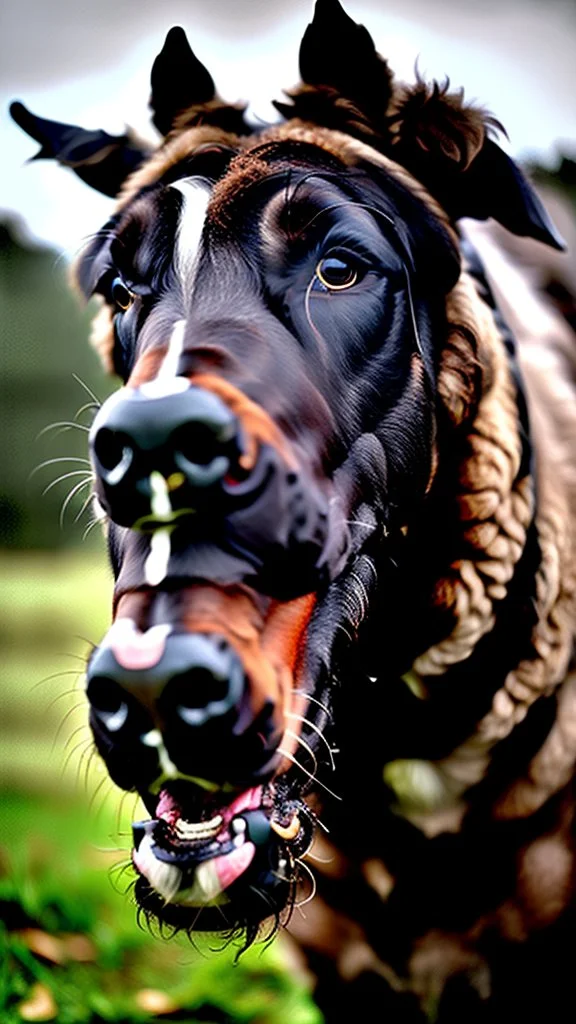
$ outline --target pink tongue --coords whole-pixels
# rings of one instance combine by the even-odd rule
[[[128,619],[120,619],[115,622],[108,633],[107,640],[118,662],[123,668],[131,670],[143,670],[153,667],[158,664],[164,653],[166,639],[171,630],[171,626],[163,624],[152,627],[145,632],[140,632],[132,621]]]
[[[255,855],[256,849],[253,843],[247,841],[240,847],[225,855],[215,858],[213,862],[220,884],[224,890],[233,883],[247,868]]]

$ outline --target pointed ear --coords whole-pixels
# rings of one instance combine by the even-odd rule
[[[151,74],[151,90],[150,107],[153,113],[153,123],[161,134],[166,135],[171,129],[178,114],[193,106],[200,106],[214,99],[216,91],[212,77],[204,66],[193,53],[183,29],[179,27],[174,27],[168,32],[163,48],[154,61]]]
[[[487,139],[478,155],[460,179],[459,187],[454,193],[451,200],[454,210],[453,218],[466,217],[482,220],[492,217],[515,235],[531,237],[561,251],[566,250],[566,245],[540,199],[518,166],[493,140]]]
[[[239,135],[250,135],[250,129],[244,120],[244,106],[227,104],[218,97],[212,77],[193,52],[183,29],[174,26],[168,33],[163,47],[152,66],[150,107],[153,113],[153,122],[158,131],[165,136],[173,129],[182,129],[200,124],[208,124],[216,126],[227,132]]]
[[[80,127],[41,118],[35,115],[19,102],[13,102],[10,107],[10,113],[15,122],[28,134],[40,144],[41,148],[31,159],[55,159],[62,165],[70,168],[87,184],[106,195],[113,197],[117,195],[124,181],[150,153],[130,135],[112,136],[103,131],[87,131]]]
[[[483,110],[464,103],[463,92],[448,93],[449,82],[441,86],[434,82],[431,86],[420,79],[414,87],[403,89],[394,103],[395,111],[390,119],[391,141],[390,156],[414,174],[438,200],[454,220],[464,217],[482,220],[492,217],[514,234],[531,237],[561,251],[565,245],[537,195],[519,168],[488,135],[505,129]]]
[[[299,64],[303,86],[289,94],[294,106],[275,102],[276,108],[286,117],[298,117],[345,130],[350,120],[361,123],[370,135],[384,127],[386,113],[391,94],[392,75],[385,60],[377,53],[372,39],[365,27],[354,22],[345,12],[338,0],[316,0],[313,20],[307,27],[300,47]]]

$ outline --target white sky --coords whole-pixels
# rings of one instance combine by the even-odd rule
[[[171,25],[182,24],[197,55],[207,66],[224,98],[250,100],[252,113],[268,120],[273,114],[268,102],[297,81],[297,47],[312,10],[312,0],[291,0],[282,4],[267,0],[52,0],[12,0],[2,15],[0,53],[0,150],[0,207],[22,215],[34,236],[51,241],[71,253],[106,219],[113,203],[89,189],[70,172],[49,163],[24,164],[38,147],[4,114],[11,99],[20,99],[39,115],[117,133],[128,123],[152,138],[147,109],[150,67]],[[366,26],[399,79],[412,80],[415,61],[425,75],[441,79],[448,74],[453,87],[465,86],[467,98],[480,101],[504,123],[510,136],[510,151],[517,156],[537,155],[554,163],[558,147],[576,154],[576,5],[570,0],[380,0],[346,0],[347,13]]]

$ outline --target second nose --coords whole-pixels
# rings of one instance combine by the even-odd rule
[[[184,378],[174,378],[166,390],[146,384],[136,389],[127,387],[109,398],[98,412],[90,433],[90,450],[95,471],[98,496],[109,517],[119,525],[147,529],[156,526],[158,513],[153,507],[153,474],[158,473],[167,481],[171,505],[160,514],[167,516],[189,509],[194,510],[204,491],[217,485],[237,462],[241,453],[238,420],[219,397],[204,389],[192,385]]]

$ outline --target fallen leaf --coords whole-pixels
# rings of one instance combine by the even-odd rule
[[[136,994],[136,1003],[139,1008],[151,1014],[158,1015],[172,1013],[180,1008],[175,1001],[167,994],[159,990],[151,989],[143,989]]]
[[[87,936],[80,934],[70,934],[62,937],[62,944],[66,957],[77,962],[94,962],[97,958],[96,949],[91,939]]]
[[[30,951],[36,955],[55,964],[59,964],[63,963],[65,959],[65,955],[62,943],[60,939],[39,929],[33,928],[20,929],[17,934],[22,940]]]
[[[33,986],[27,999],[19,1004],[18,1010],[22,1019],[28,1021],[47,1021],[55,1019],[57,1012],[57,1007],[51,992],[46,986],[36,982]]]

